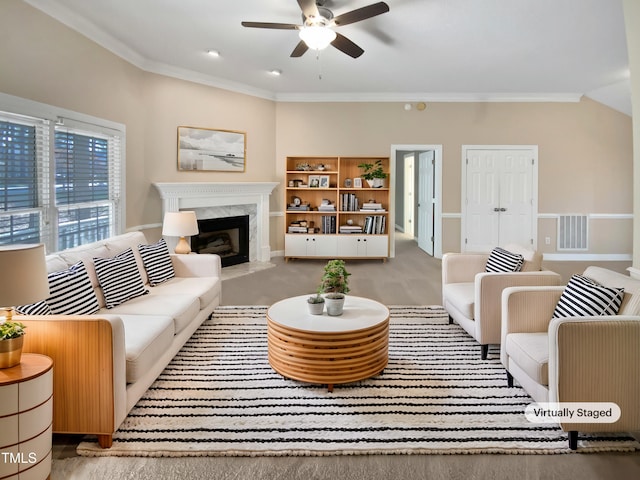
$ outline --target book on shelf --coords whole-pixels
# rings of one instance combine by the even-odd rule
[[[311,207],[307,204],[301,205],[289,204],[287,207],[287,211],[309,211]]]
[[[329,234],[336,233],[336,216],[321,216],[321,232],[325,234]]]
[[[341,211],[358,211],[359,207],[359,201],[354,193],[343,193],[340,200],[342,205],[340,205]]]
[[[373,202],[366,202],[362,204],[361,209],[362,210],[379,210],[383,209],[383,207],[381,203]]]
[[[339,232],[344,234],[345,233],[349,234],[352,233],[361,233],[363,232],[363,228],[362,226],[352,225],[341,225],[339,229]]]
[[[365,223],[363,231],[367,234],[384,234],[386,229],[386,216],[382,215],[373,215],[365,217]]]
[[[307,227],[297,226],[292,225],[288,227],[288,233],[308,233],[308,229]]]

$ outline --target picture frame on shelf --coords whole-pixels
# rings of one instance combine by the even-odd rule
[[[319,188],[320,184],[320,175],[309,175],[308,178],[308,183],[310,188]]]
[[[356,188],[362,188],[362,178],[357,177],[353,179],[353,187]]]
[[[319,178],[319,187],[322,188],[329,188],[330,186],[330,176],[328,175],[320,175]]]
[[[178,126],[178,171],[208,171],[231,172],[244,172],[246,161],[246,132],[182,126]]]

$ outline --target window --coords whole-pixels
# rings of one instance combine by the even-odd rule
[[[60,250],[106,238],[114,234],[113,228],[119,194],[118,181],[118,162],[114,161],[119,155],[119,139],[115,137],[108,137],[56,127],[55,134],[55,195],[58,218],[58,246]]]
[[[99,124],[93,119],[92,123],[68,118],[51,120],[0,111],[0,244],[33,243],[45,243],[48,251],[57,251],[106,238],[120,233],[123,207],[121,199],[121,175],[123,159],[121,148],[123,132]]]

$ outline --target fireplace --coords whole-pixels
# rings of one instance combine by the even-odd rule
[[[200,253],[212,253],[217,254],[221,257],[222,267],[234,265],[242,263],[249,262],[249,215],[206,219],[198,220],[199,234],[191,237],[191,246],[193,252]]]

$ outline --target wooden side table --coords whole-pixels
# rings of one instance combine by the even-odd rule
[[[51,467],[52,441],[53,363],[48,356],[23,352],[20,364],[14,367],[0,370],[0,480],[41,480],[50,478]]]

